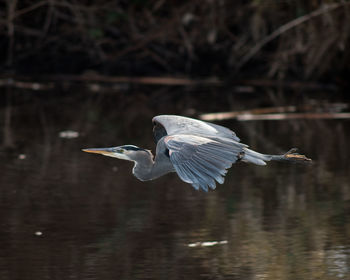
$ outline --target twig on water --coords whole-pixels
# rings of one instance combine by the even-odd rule
[[[243,114],[236,117],[237,121],[245,121],[266,120],[282,120],[303,119],[350,119],[350,113],[289,113],[285,114],[281,113],[282,114]]]
[[[295,112],[297,107],[293,106],[279,106],[277,107],[259,108],[248,110],[231,112],[209,113],[200,115],[199,118],[206,121],[221,120],[237,118],[242,115],[252,115],[272,113],[276,113]]]

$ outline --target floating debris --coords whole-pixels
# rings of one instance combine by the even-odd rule
[[[211,246],[227,244],[229,242],[226,240],[222,240],[224,241],[213,241],[197,242],[188,244],[188,247],[211,247]]]
[[[117,166],[113,166],[112,169],[113,172],[117,172],[118,171],[118,167]]]
[[[19,154],[18,157],[18,159],[22,160],[26,159],[26,155],[24,154]]]
[[[101,91],[101,85],[100,85],[96,83],[93,83],[88,85],[89,86],[89,90],[93,92],[97,92]]]
[[[40,231],[36,231],[34,234],[37,236],[42,236],[43,233]]]
[[[54,85],[53,83],[47,83],[31,82],[21,81],[16,79],[10,78],[12,77],[7,78],[5,77],[1,77],[0,80],[0,87],[5,86],[7,87],[10,86],[15,88],[28,89],[36,91],[41,90],[46,90],[51,89],[55,86]]]
[[[71,139],[79,137],[79,132],[71,130],[67,130],[65,131],[61,131],[59,134],[59,136],[60,138]]]

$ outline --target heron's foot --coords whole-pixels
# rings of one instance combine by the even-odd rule
[[[298,154],[297,152],[297,148],[293,148],[283,155],[283,156],[285,160],[297,162],[312,162],[312,160],[304,155]]]

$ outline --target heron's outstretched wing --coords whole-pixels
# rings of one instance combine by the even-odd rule
[[[180,134],[185,134],[196,135],[206,137],[215,137],[225,138],[239,142],[240,140],[233,131],[229,129],[222,126],[186,117],[179,116],[173,115],[160,115],[153,118],[153,123],[155,124],[154,131],[155,138],[159,139],[160,136]]]
[[[201,188],[208,192],[208,188],[215,189],[216,185],[215,181],[221,184],[224,182],[224,177],[228,168],[239,159],[245,145],[234,141],[230,142],[224,140],[220,141],[199,136],[189,135],[172,135],[163,137],[165,144],[169,151],[169,157],[177,173],[182,180],[193,185],[193,187],[197,189]]]

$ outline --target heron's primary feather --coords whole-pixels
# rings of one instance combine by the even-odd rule
[[[223,177],[226,173],[226,171],[234,163],[238,160],[239,153],[246,145],[233,141],[231,142],[214,140],[204,137],[192,135],[184,135],[180,134],[167,136],[162,139],[169,150],[170,159],[177,173],[182,180],[193,185],[196,189],[200,187],[207,192],[208,188],[215,189],[216,185],[215,181],[221,184],[225,181]]]

